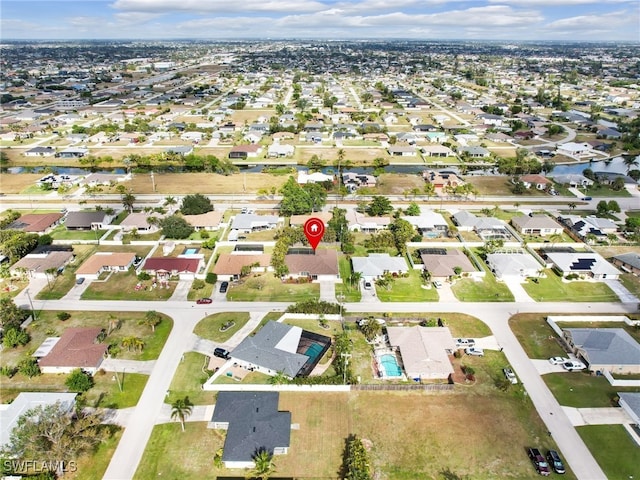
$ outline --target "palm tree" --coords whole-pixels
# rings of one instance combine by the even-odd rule
[[[268,382],[272,385],[281,385],[290,383],[288,377],[282,371],[278,371],[275,375],[269,378]]]
[[[273,461],[273,454],[261,447],[255,454],[253,458],[255,465],[252,474],[255,477],[261,480],[267,480],[275,471],[276,466]]]
[[[352,286],[357,285],[359,285],[360,281],[362,278],[362,272],[352,271],[349,278],[349,282],[350,282]]]
[[[49,290],[51,290],[52,287],[50,281],[50,277],[54,277],[57,271],[57,269],[55,268],[49,268],[45,270],[45,273],[48,285]]]
[[[636,169],[633,167],[638,167],[639,163],[639,159],[640,157],[635,156],[626,156],[628,157],[623,157],[623,162],[624,164],[627,168],[627,175],[632,169]]]
[[[562,234],[558,233],[555,234],[552,234],[549,238],[549,239],[551,242],[551,248],[553,248],[555,244],[556,243],[562,240]]]
[[[139,323],[146,326],[150,326],[152,328],[152,332],[155,332],[155,327],[160,323],[162,319],[160,315],[155,310],[151,310],[146,312],[145,316]]]
[[[136,200],[134,195],[130,193],[127,193],[122,196],[122,203],[125,208],[131,213],[133,212],[133,208],[135,201]]]
[[[572,203],[574,202],[570,203],[569,202],[568,206],[570,210],[574,210],[577,206],[576,203]]]
[[[186,395],[183,399],[177,399],[172,405],[171,419],[177,419],[181,422],[181,426],[183,433],[185,430],[185,419],[190,416],[193,410],[193,404]]]
[[[134,350],[138,350],[142,351],[144,347],[144,342],[141,338],[133,336],[129,336],[122,339],[121,343],[123,347],[127,348],[128,351]]]
[[[174,196],[169,196],[165,197],[164,205],[167,206],[174,205],[178,202],[177,201]]]

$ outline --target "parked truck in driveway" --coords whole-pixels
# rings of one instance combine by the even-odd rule
[[[549,476],[551,472],[549,465],[542,454],[538,448],[529,448],[528,454],[538,474],[545,476]]]

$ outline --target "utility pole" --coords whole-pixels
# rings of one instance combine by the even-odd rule
[[[341,353],[340,356],[346,360],[344,360],[343,373],[343,384],[346,384],[346,374],[348,363],[349,357],[350,359],[352,355],[348,353]]]
[[[28,287],[25,291],[26,294],[30,304],[32,313],[33,320],[36,320],[37,318],[36,312],[33,305],[31,297],[29,291]]]
[[[152,189],[155,194],[156,191],[155,182],[154,173],[152,170],[150,173],[150,175],[152,183]]]

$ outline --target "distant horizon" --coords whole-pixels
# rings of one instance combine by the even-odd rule
[[[487,41],[533,42],[539,41],[600,43],[605,42],[640,42],[640,3],[636,0],[397,0],[391,3],[380,0],[245,0],[241,2],[229,2],[225,0],[3,0],[0,23],[1,41],[110,40],[201,40],[216,41],[269,40],[356,40]]]

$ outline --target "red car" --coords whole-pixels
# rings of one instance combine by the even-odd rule
[[[210,304],[214,301],[210,298],[201,298],[196,301],[197,304]]]

